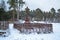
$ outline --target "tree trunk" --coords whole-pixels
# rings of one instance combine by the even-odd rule
[[[14,10],[13,12],[13,22],[14,20]]]
[[[17,20],[19,20],[19,10],[17,10]]]
[[[13,23],[15,18],[14,16],[16,15],[14,14],[15,12],[13,9]]]
[[[20,6],[18,6],[17,11],[17,20],[19,20],[19,14],[20,16],[19,12],[20,13],[19,9],[20,11]]]

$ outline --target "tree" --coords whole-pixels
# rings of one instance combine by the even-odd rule
[[[6,21],[10,19],[10,15],[2,8],[0,8],[0,21]]]
[[[5,13],[4,9],[2,8],[0,8],[0,21],[4,20],[3,19],[3,14],[1,13]]]
[[[43,18],[43,11],[42,13],[41,9],[37,8],[36,11],[36,18],[37,16],[38,20],[42,20]]]
[[[5,2],[4,0],[1,0],[0,9],[0,21],[7,21],[10,17],[8,12],[7,14]]]
[[[60,9],[56,10],[59,12],[57,13],[60,13]]]
[[[4,0],[1,0],[1,8],[3,8],[6,12],[6,8],[5,1]]]
[[[56,10],[59,12],[57,13],[58,15],[57,14],[58,22],[60,22],[60,9]]]
[[[58,15],[60,18],[60,9],[58,9]]]
[[[51,8],[52,18],[56,16],[55,15],[56,12],[54,8]]]
[[[21,12],[19,11],[20,10],[20,6],[22,6],[24,3],[23,0],[8,0],[8,2],[10,6],[10,8],[13,8],[14,9],[14,11],[13,11],[13,20],[14,20],[14,16],[16,15],[14,13],[15,13],[15,10],[17,12],[17,20],[19,19],[19,13]],[[17,11],[16,10],[17,10]]]
[[[17,11],[17,20],[19,20],[19,14],[21,16],[19,13],[21,12],[19,10],[24,6],[22,5],[26,3],[22,1],[24,0],[18,0],[17,4],[18,4]],[[17,0],[16,0],[16,1],[17,1]]]
[[[51,8],[51,13],[54,14],[55,13],[55,9],[53,8]]]
[[[51,9],[50,13],[51,11],[52,20],[53,22],[55,18],[55,14],[56,12],[54,8],[51,8]]]
[[[9,9],[13,8],[13,15],[12,13],[13,17],[13,22],[14,20],[14,19],[16,8],[17,7],[16,0],[8,0],[7,4],[8,2],[10,6]]]

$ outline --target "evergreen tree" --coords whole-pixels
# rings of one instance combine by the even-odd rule
[[[37,8],[36,11],[36,17],[39,19],[37,20],[42,20],[43,18],[43,13],[41,9]]]
[[[2,8],[0,8],[0,21],[8,21],[10,19],[10,15]]]

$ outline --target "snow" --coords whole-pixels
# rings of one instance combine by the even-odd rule
[[[50,22],[40,21],[30,21],[30,23],[45,23],[48,24],[46,23],[50,24]],[[19,20],[18,23],[24,23],[26,21],[24,20]],[[16,21],[16,23],[17,23],[17,22]]]
[[[60,40],[60,25],[59,27],[60,23],[52,23],[53,25],[53,33],[47,34],[39,34],[35,33],[27,34],[21,34],[18,30],[13,28],[13,24],[11,24],[13,23],[9,24],[10,34],[8,37],[0,37],[0,40]]]

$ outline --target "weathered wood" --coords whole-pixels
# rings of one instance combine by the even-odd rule
[[[9,25],[9,22],[5,21],[0,21],[0,30],[4,30],[8,29]]]
[[[6,34],[7,31],[6,31],[9,27],[9,22],[7,21],[0,21],[0,35]]]
[[[34,32],[34,28],[35,29],[37,33],[39,29],[39,33],[41,31],[45,33],[49,32],[49,33],[53,32],[52,24],[39,23],[21,23],[23,24],[19,23],[20,24],[14,23],[14,28],[19,29],[17,30],[23,31],[20,29],[23,29],[24,31],[24,29],[28,32],[29,29],[31,32],[31,28]],[[28,29],[28,30],[27,31],[27,29]],[[40,29],[41,29],[41,30],[40,31]]]

